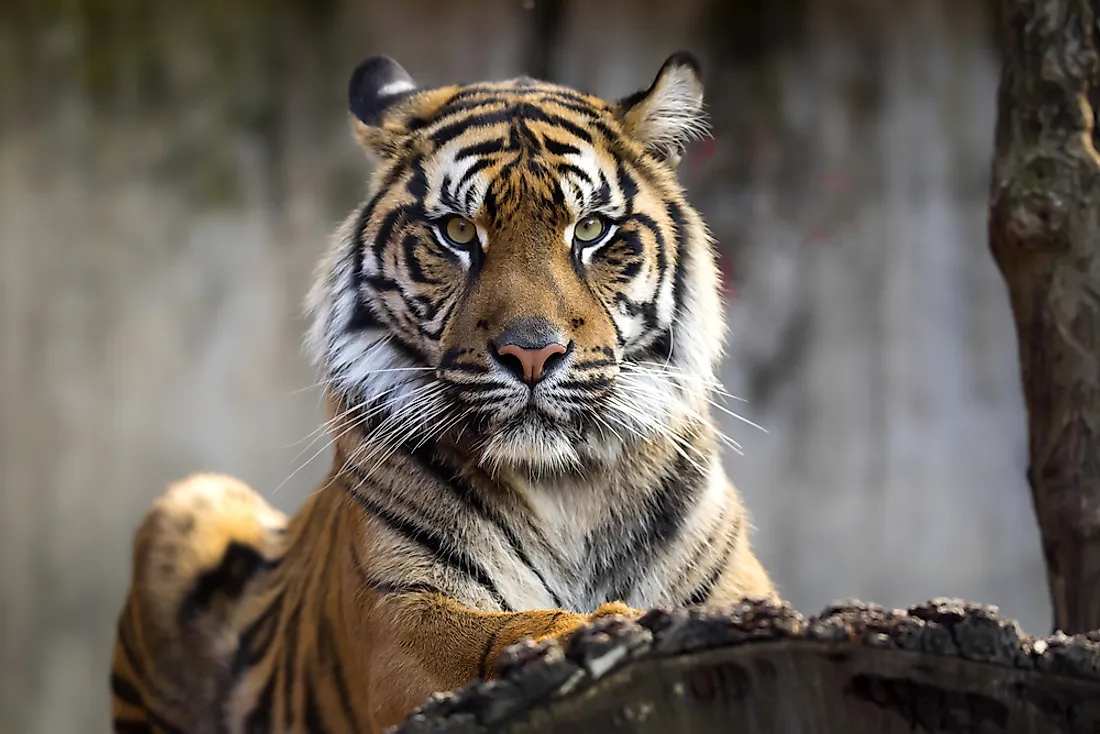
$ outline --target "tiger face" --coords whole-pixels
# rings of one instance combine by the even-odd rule
[[[355,70],[348,89],[355,135],[376,164],[367,201],[347,219],[319,270],[309,301],[314,320],[309,341],[313,356],[339,403],[372,423],[364,456],[382,456],[408,442],[448,441],[485,466],[556,474],[615,459],[624,445],[673,428],[689,414],[699,416],[722,345],[723,333],[711,244],[700,217],[685,200],[674,170],[686,142],[705,131],[699,66],[688,53],[670,56],[649,88],[615,103],[529,78],[422,90],[388,57],[369,58]]]

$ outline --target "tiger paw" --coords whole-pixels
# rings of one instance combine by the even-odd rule
[[[612,616],[621,616],[628,619],[636,619],[641,617],[645,613],[640,610],[635,609],[621,602],[607,602],[603,604],[590,614],[590,621]]]

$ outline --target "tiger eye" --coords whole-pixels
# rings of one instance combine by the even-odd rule
[[[451,218],[446,222],[444,231],[448,240],[457,245],[468,245],[476,238],[476,227],[471,221],[465,218],[456,216]]]
[[[574,229],[574,238],[578,241],[585,243],[593,242],[599,238],[605,231],[605,225],[602,219],[596,216],[589,216],[578,222]]]

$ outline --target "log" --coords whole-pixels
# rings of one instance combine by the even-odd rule
[[[1018,338],[1022,380],[1029,425],[1029,481],[1041,536],[1056,629],[1072,633],[1100,628],[1100,156],[1096,151],[1095,106],[1100,97],[1100,59],[1097,52],[1097,0],[1004,0],[1001,27],[1002,68],[988,226],[991,251],[1008,287]]]
[[[495,680],[475,682],[456,692],[437,694],[409,717],[393,734],[473,734],[483,732],[653,733],[726,731],[753,734],[964,732],[1100,732],[1100,635],[1027,637],[1015,622],[999,619],[995,608],[940,598],[901,612],[855,601],[836,603],[809,621],[786,606],[747,602],[726,611],[653,610],[636,622],[612,618],[583,627],[564,646],[556,641],[516,644],[502,655]]]

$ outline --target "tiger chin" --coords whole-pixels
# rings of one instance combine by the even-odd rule
[[[389,57],[368,58],[354,72],[349,83],[350,126],[374,165],[365,201],[344,221],[318,268],[307,302],[312,321],[306,343],[326,390],[334,457],[330,473],[293,519],[275,511],[254,490],[227,476],[199,474],[176,483],[156,502],[136,532],[131,587],[119,618],[111,683],[116,732],[364,732],[392,727],[430,695],[493,674],[500,651],[523,638],[565,637],[592,619],[662,606],[727,605],[745,597],[776,599],[776,589],[750,548],[748,514],[723,472],[712,408],[724,332],[712,241],[675,177],[684,145],[706,131],[699,66],[684,52],[669,57],[647,89],[613,102],[529,78],[422,89]]]

